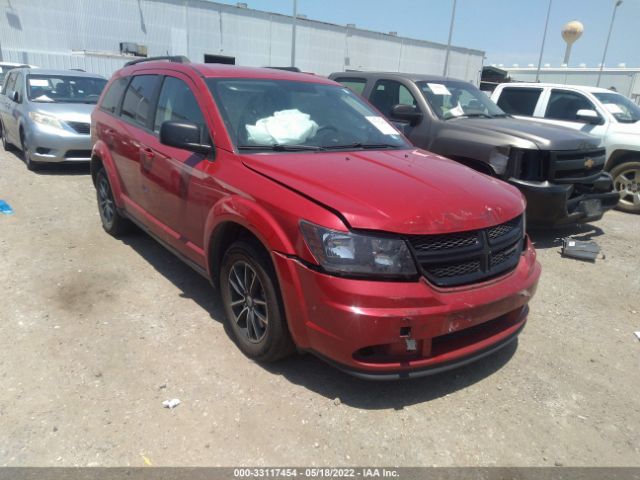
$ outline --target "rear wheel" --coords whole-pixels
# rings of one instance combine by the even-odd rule
[[[9,151],[13,150],[13,144],[9,143],[6,137],[6,134],[4,126],[1,122],[0,124],[0,133],[2,140],[2,144],[3,148],[5,151]]]
[[[27,167],[29,171],[34,171],[38,170],[41,166],[40,162],[33,161],[31,158],[31,154],[30,147],[27,141],[23,130],[21,128],[20,133],[21,146],[23,154],[23,158]]]
[[[640,161],[624,162],[616,166],[610,172],[613,178],[615,188],[620,194],[620,199],[617,208],[620,210],[631,213],[640,213]]]
[[[271,260],[266,252],[252,241],[237,241],[227,250],[222,262],[220,274],[220,288],[227,322],[239,348],[249,357],[258,361],[269,362],[285,357],[295,350],[288,330],[278,284]]]
[[[130,228],[130,222],[118,212],[114,199],[111,187],[105,170],[101,167],[96,176],[96,181],[97,201],[102,225],[104,230],[112,236],[117,237],[127,232]]]

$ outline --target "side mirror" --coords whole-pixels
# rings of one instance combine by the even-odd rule
[[[20,95],[18,91],[13,91],[10,98],[13,99],[11,100],[17,103],[20,103]]]
[[[591,109],[581,109],[576,112],[576,120],[584,122],[590,124],[601,124],[601,118],[595,110]]]
[[[417,124],[422,120],[423,116],[421,112],[414,105],[396,104],[391,109],[390,116],[392,120],[398,120],[408,122],[411,126],[415,126]]]
[[[201,127],[194,123],[170,121],[164,121],[161,126],[159,137],[162,144],[191,151],[205,155],[208,155],[213,149],[212,145],[202,144],[202,132]]]

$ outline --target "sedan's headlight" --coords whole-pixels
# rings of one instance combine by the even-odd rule
[[[395,238],[387,238],[332,230],[304,221],[300,221],[300,228],[306,243],[317,262],[328,272],[351,275],[363,275],[379,277],[405,277],[417,275],[416,267],[405,241]]]
[[[56,128],[63,129],[63,125],[61,121],[54,116],[38,112],[29,112],[30,118],[35,122],[39,124]]]
[[[505,173],[508,165],[510,152],[510,147],[497,147],[490,153],[489,164],[493,167],[495,172],[500,175]]]

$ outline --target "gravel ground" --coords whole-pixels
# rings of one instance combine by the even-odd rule
[[[87,167],[54,167],[40,173],[29,173],[16,153],[0,152],[0,197],[12,205],[15,215],[0,215],[0,279],[3,291],[0,311],[0,466],[140,466],[337,465],[455,466],[640,465],[640,362],[640,343],[632,333],[640,328],[639,217],[612,211],[597,223],[570,230],[533,235],[544,271],[527,326],[516,344],[483,361],[449,373],[412,381],[373,384],[352,378],[310,356],[297,356],[272,366],[258,365],[241,355],[223,329],[220,299],[207,282],[141,232],[117,241],[102,231]],[[556,237],[568,234],[597,239],[607,256],[593,264],[560,258]],[[161,402],[176,397],[183,402],[173,410],[163,409]]]

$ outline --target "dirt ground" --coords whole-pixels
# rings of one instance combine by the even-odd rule
[[[640,328],[640,217],[612,211],[594,225],[534,235],[544,272],[528,323],[517,344],[483,361],[452,372],[409,382],[372,383],[352,378],[310,356],[297,356],[272,366],[257,365],[243,356],[224,332],[219,298],[206,281],[141,232],[118,241],[102,232],[87,167],[52,167],[41,173],[29,173],[17,154],[0,152],[0,198],[12,205],[15,215],[0,215],[0,361],[0,466],[213,466],[313,466],[467,466],[640,465],[640,343],[632,333]],[[556,237],[570,234],[598,240],[607,257],[593,264],[560,258]],[[178,398],[183,402],[172,411],[162,407],[163,399]]]

